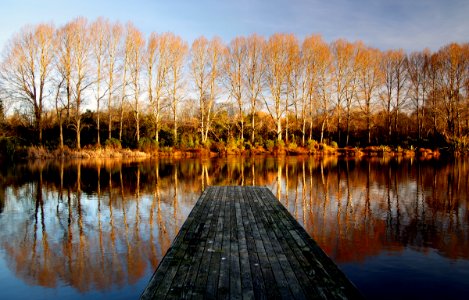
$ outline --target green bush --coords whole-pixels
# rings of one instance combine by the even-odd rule
[[[105,146],[106,148],[115,149],[120,149],[122,148],[121,143],[118,139],[114,138],[112,138],[105,141]]]
[[[145,152],[157,151],[158,149],[158,142],[152,139],[145,137],[142,138],[141,137],[138,143],[138,149]]]
[[[269,151],[271,151],[269,152],[273,151],[275,144],[275,142],[274,141],[269,139],[270,140],[266,140],[265,144],[265,148]]]
[[[285,148],[285,142],[282,140],[277,140],[275,144],[276,144],[277,149],[282,150]]]
[[[210,139],[206,139],[208,140],[203,143],[202,144],[203,147],[207,149],[210,149],[211,147],[212,141]]]
[[[290,142],[288,145],[288,150],[293,151],[297,149],[298,145],[297,146],[296,142]]]
[[[314,152],[319,150],[319,144],[316,140],[312,139],[309,139],[307,143],[308,150],[311,152]]]
[[[161,148],[161,151],[167,153],[171,153],[173,152],[173,148],[169,146],[165,146]]]
[[[333,148],[338,148],[338,146],[337,142],[333,141],[331,141],[330,146]]]
[[[180,143],[180,147],[183,149],[188,148],[190,149],[195,147],[195,145],[194,138],[192,134],[183,134],[181,137]]]

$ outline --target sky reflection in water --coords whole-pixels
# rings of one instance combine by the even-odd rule
[[[468,160],[423,161],[376,158],[359,160],[318,159],[294,157],[287,158],[257,157],[202,160],[196,159],[145,161],[38,162],[14,167],[2,166],[0,185],[0,288],[5,299],[19,299],[33,295],[37,298],[134,298],[138,297],[204,188],[208,185],[267,185],[292,214],[367,297],[394,298],[398,296],[408,298],[461,298],[469,292],[469,261]]]

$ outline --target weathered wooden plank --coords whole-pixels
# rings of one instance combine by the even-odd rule
[[[266,207],[270,207],[270,209],[265,209],[270,212],[273,225],[273,231],[277,237],[280,246],[282,250],[278,250],[278,252],[283,252],[282,258],[283,264],[285,259],[287,258],[295,277],[297,278],[297,282],[293,288],[297,289],[294,293],[296,298],[302,298],[306,295],[314,296],[315,294],[318,298],[321,294],[316,290],[316,286],[313,284],[303,284],[311,280],[310,279],[303,268],[307,266],[307,262],[302,256],[301,251],[294,251],[297,250],[301,250],[297,247],[294,247],[294,241],[288,234],[288,228],[286,228],[285,223],[289,223],[278,209],[274,209],[276,202],[264,199],[263,203]],[[303,291],[303,295],[299,294],[299,287]],[[296,284],[301,282],[303,283],[300,287]],[[277,199],[274,200],[279,203]],[[289,278],[293,276],[290,275]]]
[[[260,269],[262,273],[263,283],[263,289],[261,293],[266,296],[267,299],[278,298],[280,293],[279,291],[279,287],[276,283],[274,273],[267,254],[264,243],[262,239],[261,235],[257,221],[254,216],[255,210],[255,206],[253,206],[256,200],[249,191],[249,189],[245,190],[245,195],[247,196],[246,203],[247,214],[250,226],[249,234],[252,236],[253,240],[252,239],[253,246],[249,251],[257,253]],[[254,269],[253,272],[257,272]],[[254,266],[257,267],[255,263]]]
[[[216,232],[213,244],[212,257],[210,263],[205,296],[207,298],[217,298],[218,281],[219,282],[220,267],[223,249],[222,248],[223,237],[224,231],[224,226],[225,212],[224,208],[226,200],[226,188],[220,187],[222,194],[219,200],[217,199],[218,204],[220,213],[218,217],[217,222]]]
[[[278,225],[281,221],[272,206],[266,199],[262,199],[263,190],[259,188],[252,190],[261,201],[257,201],[261,205],[259,213],[265,223],[269,225],[270,229],[268,234],[274,248],[274,251],[277,255],[278,260],[283,271],[289,288],[292,294],[295,299],[305,299],[307,294],[302,288],[297,278],[296,273],[301,274],[301,266],[300,269],[296,258],[285,243],[282,232],[279,231]]]
[[[205,250],[207,245],[209,230],[213,221],[213,217],[215,208],[214,201],[210,201],[214,196],[216,190],[213,189],[209,190],[204,205],[206,214],[199,214],[200,218],[199,223],[199,230],[201,230],[200,237],[194,240],[193,242],[195,246],[185,253],[190,257],[184,259],[188,259],[189,263],[178,271],[181,276],[178,278],[173,279],[173,284],[171,288],[176,298],[187,298],[191,297],[195,287],[195,283],[201,262],[203,261]]]
[[[228,193],[230,216],[230,237],[229,267],[230,271],[229,278],[229,284],[230,288],[229,293],[231,299],[237,300],[242,298],[242,283],[240,265],[239,240],[238,220],[237,217],[236,204],[239,201],[235,194],[235,189],[229,189]]]
[[[230,291],[230,256],[231,246],[230,233],[231,219],[230,202],[232,201],[230,198],[230,190],[225,187],[223,187],[224,193],[223,212],[224,210],[223,228],[219,228],[219,232],[221,236],[221,248],[219,270],[218,282],[217,297],[219,299],[229,299]]]
[[[191,228],[197,222],[193,222],[203,210],[204,206],[202,205],[207,197],[208,191],[204,191],[186,220],[170,248],[169,248],[165,257],[158,267],[151,279],[149,284],[144,291],[141,298],[146,299],[153,299],[160,289],[165,289],[165,285],[168,286],[172,282],[172,278],[177,270],[174,266],[176,260],[174,259],[180,252],[185,250],[183,246],[184,238]]]
[[[204,253],[197,277],[195,279],[195,286],[191,296],[194,299],[204,299],[206,296],[207,284],[209,272],[211,264],[212,254],[218,250],[214,248],[214,242],[216,233],[216,229],[218,225],[218,220],[220,213],[220,209],[221,201],[219,201],[222,195],[222,189],[209,189],[214,191],[214,197],[209,200],[214,208],[214,213],[213,213],[210,227],[205,248]]]
[[[256,299],[260,299],[264,298],[265,292],[265,287],[260,267],[259,259],[256,251],[255,250],[254,240],[251,231],[250,221],[248,215],[248,205],[245,201],[249,201],[246,194],[239,186],[238,190],[239,194],[239,203],[241,214],[242,227],[240,227],[244,236],[241,240],[241,246],[240,253],[242,266],[243,290],[243,298],[252,299],[251,295],[254,295]]]
[[[357,290],[269,190],[264,187],[209,187],[200,197],[164,258],[161,262],[141,297],[143,299],[292,299],[332,298],[337,299],[357,298],[361,297]]]
[[[254,298],[254,293],[250,266],[249,262],[249,258],[247,248],[246,234],[245,233],[243,219],[243,211],[240,207],[244,207],[244,201],[242,193],[240,188],[236,188],[234,196],[239,201],[233,201],[236,217],[236,227],[238,242],[239,264],[239,274],[240,276],[242,293],[241,294],[243,299],[250,299]]]
[[[287,279],[279,261],[278,256],[279,253],[274,249],[274,245],[276,237],[270,234],[272,225],[266,219],[262,210],[262,205],[260,201],[255,192],[256,188],[252,188],[247,191],[251,196],[252,198],[251,206],[255,212],[256,224],[266,252],[266,256],[269,264],[274,275],[275,283],[277,286],[280,297],[284,299],[292,299],[293,297],[289,287]],[[262,252],[262,257],[264,254]]]
[[[361,298],[360,294],[356,288],[345,276],[334,263],[322,250],[288,211],[276,198],[271,191],[265,188],[265,193],[262,193],[262,197],[269,198],[271,203],[276,207],[276,211],[280,214],[282,222],[287,224],[288,231],[295,242],[290,244],[295,249],[296,253],[302,253],[302,258],[300,261],[304,269],[307,274],[314,274],[314,279],[312,284],[320,294],[319,297],[325,298],[342,299],[348,299]],[[288,233],[283,235],[288,237]]]

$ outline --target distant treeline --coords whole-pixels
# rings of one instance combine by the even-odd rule
[[[434,147],[449,146],[456,150],[463,150],[468,147],[469,119],[469,44],[449,44],[434,52],[427,49],[407,54],[402,50],[381,50],[367,46],[360,41],[352,43],[342,39],[327,43],[318,35],[311,35],[300,41],[292,34],[275,34],[267,38],[256,35],[236,37],[226,44],[219,38],[208,39],[199,36],[190,46],[180,37],[172,33],[152,33],[146,37],[131,23],[123,25],[100,18],[92,22],[80,17],[58,28],[48,23],[24,27],[10,39],[4,50],[0,70],[0,137],[11,140],[20,145],[43,145],[53,149],[66,146],[79,149],[85,145],[117,144],[134,148],[146,145],[186,148],[208,147],[215,143],[230,143],[239,147],[264,146],[267,142],[282,145],[305,145],[311,140],[343,146],[389,145]]]

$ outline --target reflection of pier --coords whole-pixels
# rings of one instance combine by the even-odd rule
[[[142,299],[183,298],[199,297],[216,298],[304,298],[360,298],[359,293],[343,274],[316,244],[306,232],[266,187],[210,187],[205,190],[184,224],[170,249],[162,261],[142,295]]]

